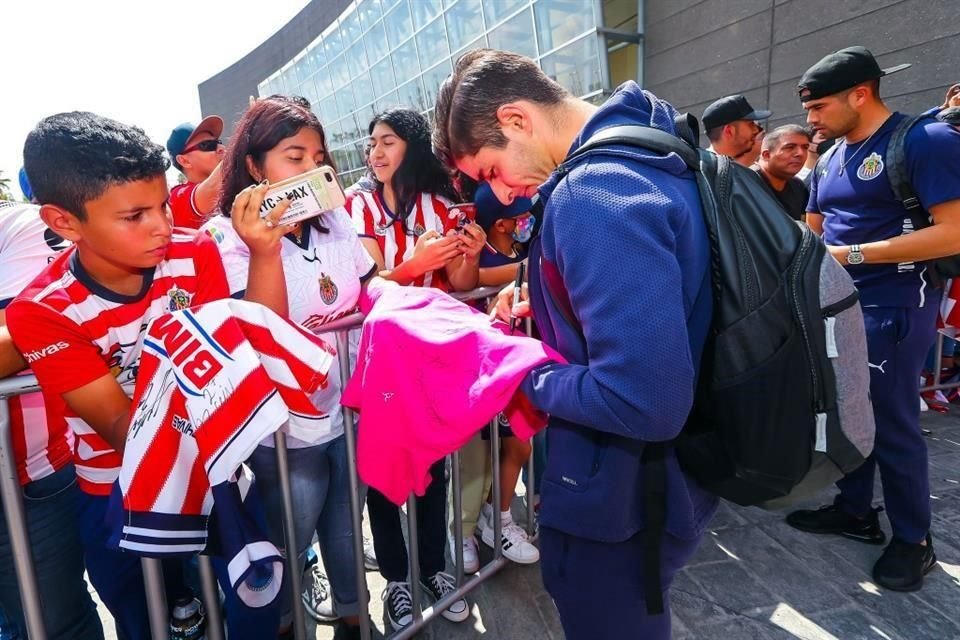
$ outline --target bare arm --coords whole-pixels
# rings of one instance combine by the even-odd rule
[[[112,374],[106,374],[77,389],[62,394],[63,399],[70,408],[99,435],[119,453],[123,452],[130,420],[131,402]]]
[[[952,200],[935,206],[930,209],[934,225],[905,235],[861,245],[865,263],[872,264],[914,262],[931,260],[954,254],[960,253],[960,200]],[[846,264],[849,247],[828,247],[834,256],[842,264]]]
[[[221,171],[222,162],[217,166],[207,179],[200,183],[195,190],[193,195],[195,208],[206,217],[214,210],[219,194],[222,174]]]
[[[27,364],[15,346],[9,333],[6,327],[5,310],[0,310],[0,378],[4,378],[14,374],[26,368]]]
[[[479,286],[499,286],[511,283],[516,279],[516,275],[519,263],[514,263],[479,269]]]
[[[817,212],[808,211],[805,217],[805,221],[809,228],[815,233],[820,236],[822,236],[823,230],[823,222],[824,216]]]

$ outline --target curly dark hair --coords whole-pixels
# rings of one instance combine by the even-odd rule
[[[24,163],[37,203],[55,205],[69,212],[82,221],[86,220],[86,203],[99,197],[112,185],[164,176],[169,164],[162,147],[152,142],[142,130],[90,112],[75,111],[52,115],[40,121],[27,137],[23,149]]]
[[[420,194],[429,193],[442,196],[453,201],[458,200],[458,195],[452,184],[448,173],[432,150],[430,124],[424,116],[415,110],[406,108],[393,108],[376,115],[369,124],[368,134],[372,134],[376,124],[383,123],[390,127],[407,145],[403,160],[391,178],[391,186],[397,198],[397,217],[407,232],[406,218],[412,212]],[[366,185],[368,189],[382,191],[383,186],[369,168],[365,179],[361,184],[361,189]]]
[[[265,155],[283,140],[295,135],[305,127],[318,131],[325,153],[323,163],[337,170],[329,151],[323,127],[314,113],[303,107],[300,101],[295,98],[277,95],[253,102],[241,118],[228,145],[221,165],[222,183],[217,206],[222,215],[229,217],[234,200],[241,191],[256,182],[247,169],[246,159],[249,155],[256,167],[262,167]],[[317,217],[304,224],[315,225],[320,231],[326,231]]]

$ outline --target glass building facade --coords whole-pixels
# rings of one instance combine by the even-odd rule
[[[367,126],[375,113],[392,106],[411,106],[431,117],[438,87],[451,71],[453,62],[466,51],[486,47],[515,51],[535,59],[544,71],[575,95],[589,99],[600,99],[611,83],[609,65],[621,43],[610,46],[598,27],[611,0],[356,0],[309,45],[284,67],[258,84],[259,96],[275,94],[300,95],[308,99],[326,129],[328,142],[345,187],[353,183],[363,174]]]

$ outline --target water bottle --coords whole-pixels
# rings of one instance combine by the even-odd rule
[[[194,596],[192,591],[188,590],[175,599],[170,621],[169,630],[170,640],[205,640],[205,615],[200,601]]]

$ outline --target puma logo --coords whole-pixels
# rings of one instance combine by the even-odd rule
[[[878,364],[873,364],[868,362],[868,367],[871,368],[877,369],[883,374],[885,374],[884,366],[888,361],[889,360],[885,360]]]
[[[389,401],[395,394],[391,392],[383,392],[383,397],[385,402]]]

